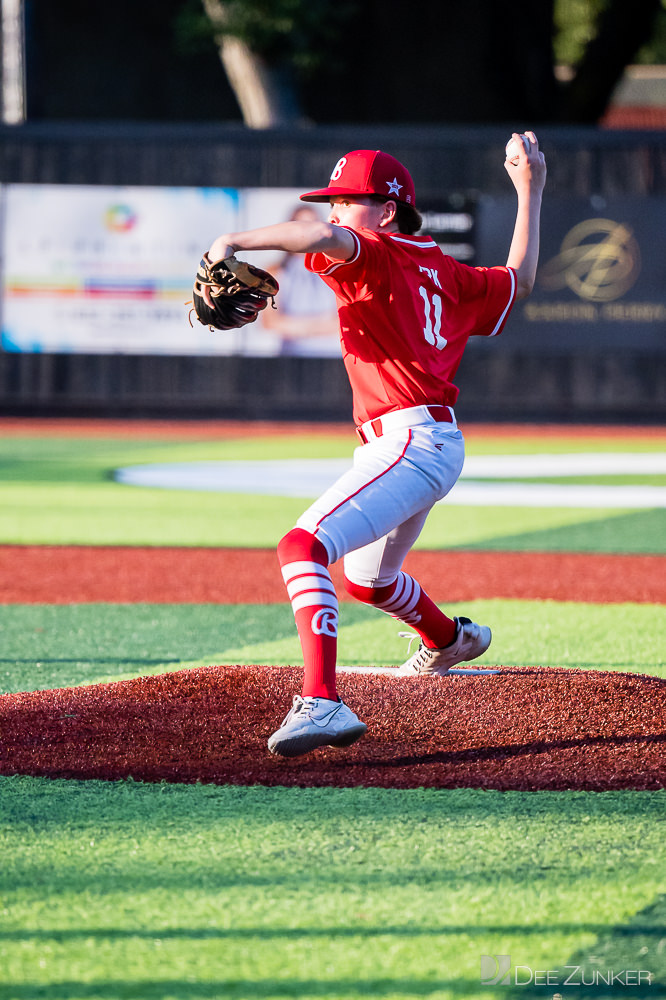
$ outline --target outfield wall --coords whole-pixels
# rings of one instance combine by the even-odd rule
[[[542,278],[532,298],[516,307],[507,330],[498,342],[474,340],[456,379],[462,390],[458,413],[463,419],[542,419],[658,422],[666,418],[666,260],[662,237],[666,223],[666,133],[546,128],[538,130],[549,168],[542,241]],[[420,202],[433,217],[469,208],[475,223],[466,253],[469,263],[501,263],[505,256],[515,199],[503,168],[502,146],[513,126],[480,128],[317,128],[252,132],[236,126],[40,125],[0,128],[0,184],[94,185],[305,189],[324,182],[341,151],[364,146],[388,149],[411,166]],[[56,413],[348,419],[351,399],[341,363],[337,358],[54,353],[0,351],[0,413]],[[595,254],[594,287],[590,288],[590,271],[574,264],[592,250]]]

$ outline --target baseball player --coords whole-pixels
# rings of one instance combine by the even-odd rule
[[[540,207],[547,169],[535,135],[527,131],[528,143],[515,134],[521,152],[504,163],[517,192],[517,214],[506,266],[472,268],[443,254],[431,237],[418,234],[422,220],[416,208],[413,180],[405,167],[387,152],[354,149],[338,160],[327,187],[300,195],[304,202],[330,202],[328,221],[294,221],[218,237],[208,251],[214,261],[235,252],[267,249],[305,253],[305,268],[319,275],[336,293],[343,357],[353,393],[354,420],[361,443],[355,451],[353,468],[337,480],[299,519],[278,545],[278,556],[304,656],[304,684],[282,724],[268,741],[269,751],[289,758],[323,746],[346,747],[361,737],[368,728],[338,696],[336,688],[338,601],[328,566],[343,557],[345,586],[350,595],[410,626],[420,637],[419,649],[395,672],[399,675],[443,675],[456,664],[476,658],[490,647],[490,628],[443,613],[402,566],[433,505],[451,490],[463,468],[464,442],[453,409],[459,391],[452,382],[470,335],[495,336],[501,332],[515,301],[529,295],[534,283],[538,256]]]

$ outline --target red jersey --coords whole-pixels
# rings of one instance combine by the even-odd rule
[[[431,237],[348,229],[355,238],[356,251],[349,261],[333,260],[322,253],[306,254],[305,266],[319,275],[336,293],[341,332],[342,355],[353,392],[355,424],[359,425],[390,411],[425,404],[453,405],[459,393],[452,380],[459,366],[468,338],[472,335],[492,336],[500,333],[515,301],[516,287],[515,271],[508,267],[473,268],[443,254]]]

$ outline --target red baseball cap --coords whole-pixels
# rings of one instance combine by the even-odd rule
[[[408,171],[399,161],[390,155],[378,150],[354,150],[341,157],[333,169],[328,187],[301,195],[299,199],[308,202],[327,202],[333,197],[378,195],[415,207],[415,191],[413,181]]]

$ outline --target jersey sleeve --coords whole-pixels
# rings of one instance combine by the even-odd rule
[[[353,282],[362,275],[367,276],[369,270],[376,267],[384,252],[383,246],[379,238],[369,230],[361,230],[360,233],[348,227],[342,227],[351,233],[354,239],[355,248],[351,257],[346,260],[339,260],[327,257],[324,253],[305,254],[305,267],[328,281],[341,291],[347,283]]]
[[[487,267],[472,267],[442,254],[430,238],[417,236],[419,252],[430,253],[435,252],[438,256],[429,262],[442,271],[442,294],[446,303],[445,312],[451,325],[466,337],[474,335],[495,336],[501,332],[515,302],[517,287],[515,271],[507,266]],[[306,254],[305,268],[317,274],[336,291],[339,303],[353,301],[358,295],[359,283],[382,286],[390,272],[389,262],[390,254],[385,243],[379,235],[369,230],[356,231],[346,227],[354,238],[355,250],[351,257],[344,261],[332,259],[322,253]],[[399,243],[411,242],[409,238],[393,234],[393,240]]]
[[[461,303],[465,303],[471,335],[496,336],[501,332],[516,300],[517,284],[514,269],[506,266],[472,268],[466,265],[459,265],[458,276]]]

